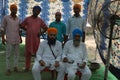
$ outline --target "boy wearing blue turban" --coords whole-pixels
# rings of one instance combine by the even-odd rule
[[[83,33],[80,29],[76,28],[77,29],[74,29],[72,33],[73,37],[73,39],[66,42],[65,46],[64,46],[62,58],[64,63],[65,61],[66,65],[66,71],[68,75],[67,78],[68,76],[68,80],[75,80],[75,74],[78,70],[81,71],[82,75],[81,80],[89,80],[91,76],[91,72],[87,65],[86,66],[87,62],[87,58],[88,60],[87,54],[88,56],[86,46],[84,42],[81,41],[81,39],[83,35]]]

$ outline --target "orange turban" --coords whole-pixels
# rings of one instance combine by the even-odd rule
[[[57,32],[58,32],[56,28],[48,28],[47,32],[48,34],[53,33],[57,34]]]
[[[10,5],[10,10],[15,9],[17,9],[17,6],[15,4],[11,4],[13,5]]]
[[[73,8],[76,8],[81,9],[81,5],[79,4],[74,4]]]

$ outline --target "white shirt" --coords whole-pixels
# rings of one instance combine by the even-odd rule
[[[68,21],[66,29],[66,35],[68,35],[70,40],[73,39],[72,34],[72,33],[75,28],[79,28],[80,30],[85,31],[86,26],[86,22],[84,18],[83,20],[83,18],[79,16],[80,17],[78,17],[73,16],[69,18]]]
[[[86,47],[85,43],[81,42],[79,47],[74,47],[73,42],[73,40],[69,40],[65,45],[63,51],[63,53],[62,58],[67,57],[69,61],[74,60],[75,63],[80,63],[87,62],[87,54],[88,56]]]
[[[11,15],[7,15],[5,16],[4,16],[1,27],[3,28],[1,29],[4,29],[6,36],[6,40],[8,43],[15,44],[19,44],[20,42],[19,29],[20,29],[19,24],[20,24],[20,20],[17,16],[14,20]]]
[[[56,44],[53,46],[51,46],[52,49],[56,57],[56,60],[55,57],[53,55],[51,50],[50,49],[49,44],[48,46],[48,41],[46,40],[42,42],[41,42],[39,46],[38,50],[36,54],[37,54],[36,57],[37,62],[38,61],[43,60],[51,61],[49,60],[60,61],[61,59],[62,47],[61,42],[57,41],[56,40]]]

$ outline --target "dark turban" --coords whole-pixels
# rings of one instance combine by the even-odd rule
[[[61,15],[61,12],[56,12],[55,15],[57,15],[57,14]]]
[[[41,12],[41,10],[40,6],[35,6],[34,5],[33,10],[36,9],[40,10]]]

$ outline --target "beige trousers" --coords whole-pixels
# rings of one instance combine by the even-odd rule
[[[11,61],[11,57],[13,53],[13,55],[14,59],[13,57],[14,63],[14,67],[18,67],[19,53],[19,44],[11,44],[7,43],[6,46],[6,69],[10,69]]]

